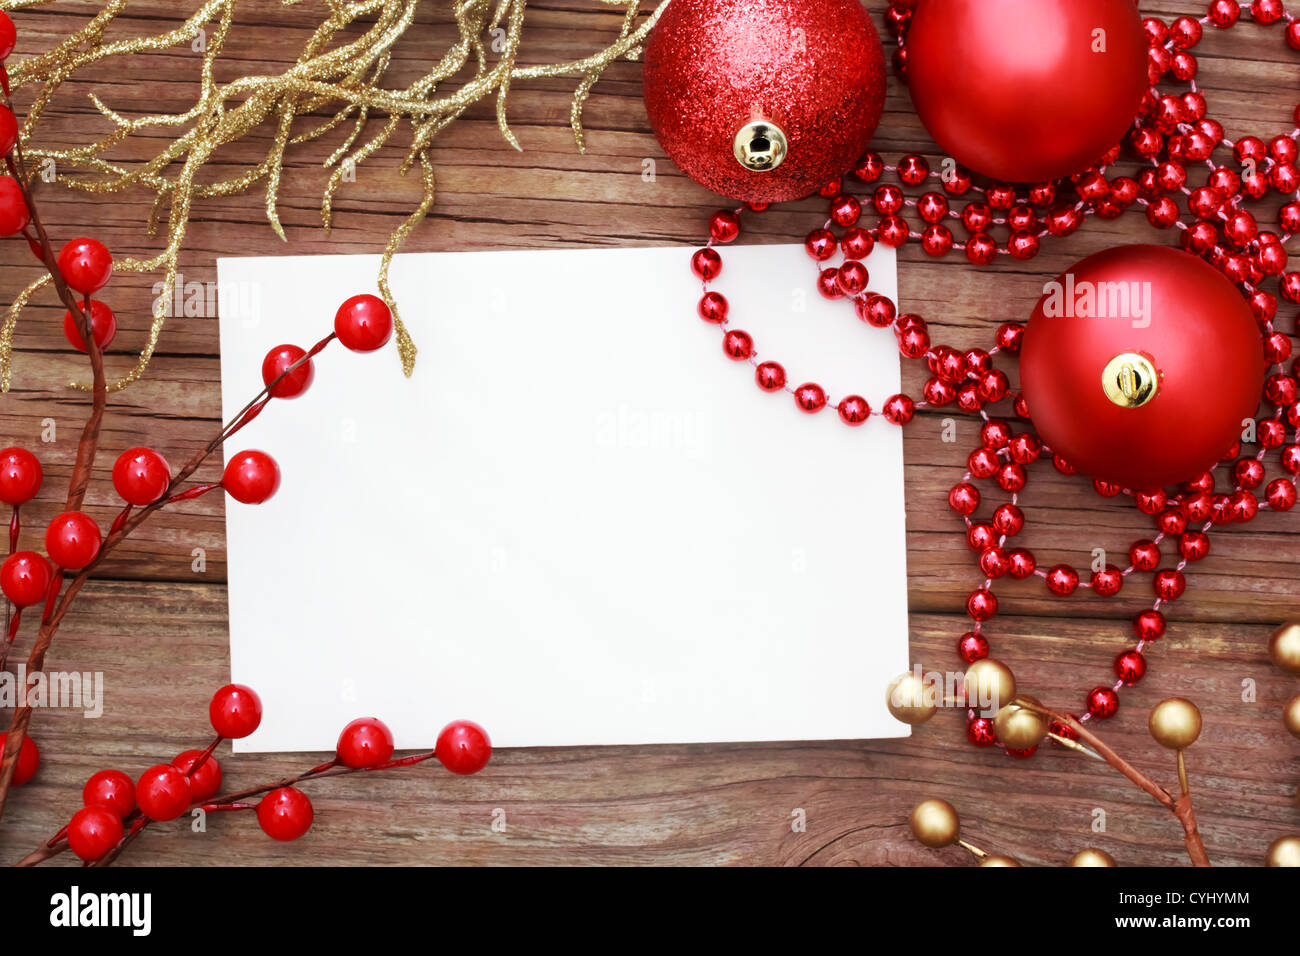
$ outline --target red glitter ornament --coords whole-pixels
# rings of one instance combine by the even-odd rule
[[[1174,248],[1141,245],[1120,247],[1089,257],[1051,283],[1030,319],[1021,350],[1021,379],[1026,402],[1042,440],[1086,475],[1133,489],[1150,489],[1190,479],[1212,467],[1240,435],[1243,421],[1254,416],[1265,377],[1263,349],[1255,320],[1241,295],[1216,269]]]
[[[1147,41],[1133,0],[918,0],[906,37],[907,80],[918,116],[938,144],[961,164],[996,179],[1022,183],[1050,180],[1080,172],[1118,142],[1132,122],[1148,86]]]
[[[853,166],[865,150],[883,112],[886,79],[882,45],[867,12],[857,0],[676,0],[664,10],[645,47],[644,97],[651,126],[669,158],[693,180],[730,198],[768,203],[806,197]]]

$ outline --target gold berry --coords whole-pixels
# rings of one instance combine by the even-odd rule
[[[1200,712],[1193,703],[1182,698],[1174,697],[1160,702],[1152,710],[1149,717],[1149,729],[1153,738],[1164,747],[1175,750],[1181,750],[1190,746],[1199,736],[1202,724]]]
[[[960,821],[955,809],[949,802],[936,798],[932,798],[923,801],[915,806],[909,817],[909,828],[916,839],[925,846],[932,848],[939,848],[951,845],[958,840],[960,832]]]

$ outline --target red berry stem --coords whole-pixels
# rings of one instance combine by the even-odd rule
[[[195,499],[211,491],[223,487],[220,482],[198,485],[184,491],[171,496],[163,500],[163,505],[182,501]]]
[[[199,808],[206,812],[220,812],[244,810],[255,810],[257,805],[248,803],[205,803]]]
[[[16,505],[13,507],[9,530],[9,553],[12,554],[17,548],[20,531],[20,507]]]
[[[66,511],[80,510],[91,474],[107,399],[107,388],[101,350],[93,335],[89,310],[83,311],[63,277],[29,186],[21,141],[14,144],[12,156],[6,157],[6,163],[28,207],[31,224],[37,234],[42,261],[59,297],[73,317],[85,343],[92,371],[92,405],[79,442],[66,500]],[[11,722],[0,763],[0,818],[3,814],[21,750],[33,712],[30,704],[16,709]],[[42,671],[45,657],[57,626],[52,615],[41,627],[27,661],[27,674],[32,675]],[[62,607],[66,608],[84,581],[86,573],[84,569],[67,591]],[[5,106],[12,110],[7,81],[4,92]]]
[[[219,809],[237,804],[245,799],[285,787],[290,787],[306,780],[340,776],[355,773],[404,768],[417,765],[435,757],[435,751],[428,751],[390,760],[374,766],[353,768],[338,765],[337,758],[291,777],[220,795],[199,806],[206,811],[211,806]],[[148,825],[149,819],[139,816],[118,845],[101,859],[86,865],[98,867],[111,865],[132,840]],[[47,847],[39,849],[18,862],[16,866],[34,865],[60,852],[64,847]],[[139,814],[138,810],[127,817],[128,821]]]
[[[119,531],[129,517],[133,508],[133,504],[127,503],[115,518],[109,530],[110,535]]]
[[[218,735],[214,739],[202,752],[194,761],[185,775],[192,778],[195,774],[208,760],[217,747],[225,738]]]

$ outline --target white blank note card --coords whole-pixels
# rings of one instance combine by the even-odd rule
[[[900,430],[875,417],[858,429],[840,424],[833,409],[806,416],[787,393],[761,393],[750,365],[723,356],[720,331],[696,317],[700,284],[689,272],[690,247],[412,254],[396,258],[390,281],[420,353],[412,378],[403,378],[395,348],[355,355],[334,342],[316,360],[316,382],[303,398],[274,402],[225,449],[259,448],[275,456],[283,472],[280,491],[261,507],[227,500],[232,677],[262,694],[263,725],[239,750],[331,750],[348,719],[371,714],[390,723],[400,748],[429,748],[445,722],[462,717],[478,721],[501,747],[905,737],[885,707],[885,685],[908,667],[902,442]],[[727,247],[717,289],[729,298],[735,325],[753,333],[760,355],[783,361],[794,385],[812,378],[836,397],[858,392],[876,405],[900,389],[895,336],[857,321],[849,304],[822,300],[801,246]],[[377,256],[219,259],[222,396],[227,419],[258,391],[264,353],[282,342],[308,346],[330,331],[337,306],[352,294],[375,291]],[[894,253],[880,248],[868,262],[874,290],[896,295]]]

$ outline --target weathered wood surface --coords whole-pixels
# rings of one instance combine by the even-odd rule
[[[924,852],[906,835],[905,812],[921,796],[943,795],[960,807],[972,839],[1032,863],[1059,864],[1085,844],[1101,845],[1124,863],[1185,864],[1179,829],[1168,815],[1114,772],[1059,750],[1023,763],[966,745],[959,716],[948,711],[901,742],[568,749],[500,752],[482,775],[464,781],[430,769],[320,783],[311,790],[319,821],[304,842],[281,847],[240,818],[216,819],[205,836],[178,825],[151,828],[122,863],[957,863],[962,854]],[[41,775],[12,798],[0,831],[0,860],[16,860],[76,809],[85,776],[106,765],[134,773],[206,738],[206,696],[227,677],[223,501],[214,495],[158,517],[121,549],[69,616],[47,666],[104,672],[107,710],[97,721],[62,711],[37,713],[33,727],[44,754]],[[1297,517],[1270,515],[1214,536],[1212,556],[1189,569],[1189,595],[1174,606],[1171,635],[1150,653],[1152,671],[1103,730],[1119,751],[1173,787],[1172,761],[1145,734],[1147,708],[1171,693],[1192,697],[1205,713],[1206,730],[1188,758],[1201,826],[1215,863],[1256,864],[1271,838],[1299,829],[1300,746],[1280,726],[1279,708],[1300,687],[1266,663],[1266,634],[1300,606]],[[435,153],[440,189],[434,212],[407,245],[408,251],[691,243],[717,200],[674,170],[649,132],[641,102],[639,64],[613,66],[587,105],[588,152],[577,154],[567,127],[569,79],[527,84],[512,92],[511,118],[525,153],[500,141],[488,106],[477,107],[444,134]],[[268,230],[259,193],[199,204],[181,265],[187,281],[213,282],[217,255],[376,251],[417,200],[417,184],[397,177],[398,149],[384,150],[339,193],[333,234],[319,229],[320,162],[333,141],[291,152],[280,204],[288,245]],[[941,441],[942,415],[928,415],[906,432],[912,658],[939,669],[953,669],[963,601],[977,578],[957,525],[941,504],[975,439],[976,424],[958,417],[956,443]],[[1147,603],[1147,578],[1114,599],[1052,600],[1037,581],[999,587],[1005,615],[989,631],[1024,688],[1061,708],[1077,708],[1085,690],[1108,679],[1112,656],[1127,646],[1127,617]],[[1045,279],[1091,252],[1125,241],[1172,241],[1134,214],[1112,223],[1093,221],[1066,243],[1049,241],[1038,260],[974,271],[959,256],[931,262],[916,247],[903,252],[899,278],[905,306],[928,317],[939,339],[961,346],[985,345],[996,322],[1027,315]],[[146,441],[182,461],[216,430],[219,409],[216,319],[210,315],[171,319],[146,379],[112,399],[88,509],[110,515],[109,467],[118,450]],[[86,397],[61,386],[85,371],[65,347],[52,295],[32,305],[18,328],[13,390],[0,400],[3,443],[37,444],[50,418],[58,440],[40,446],[50,489],[67,480]],[[1208,36],[1198,51],[1212,112],[1232,135],[1289,132],[1299,62],[1273,32],[1250,26]],[[1147,531],[1130,507],[1096,498],[1083,483],[1039,466],[1023,499],[1030,522],[1024,541],[1045,562],[1087,563],[1095,546],[1120,552]],[[65,145],[107,128],[83,96],[93,88],[127,114],[186,107],[198,58],[183,49],[115,65],[67,86],[43,124],[42,143]],[[161,247],[142,230],[152,198],[142,193],[88,199],[45,185],[41,207],[55,237],[92,232],[122,254],[146,255]],[[317,9],[250,2],[228,44],[227,75],[282,69]],[[524,56],[538,62],[579,56],[616,33],[618,15],[574,0],[530,8]],[[121,324],[109,371],[125,371],[144,340],[156,276],[115,278],[112,300]],[[894,80],[877,147],[890,158],[909,150],[936,153]],[[19,11],[19,56],[41,50],[95,5],[69,2],[48,11]],[[447,18],[427,12],[394,61],[393,81],[412,78],[449,41]],[[747,241],[797,241],[821,216],[817,200],[751,217]],[[307,764],[303,757],[241,756],[223,761],[231,785],[274,779]],[[20,242],[0,243],[0,275],[7,295],[37,274]],[[118,26],[144,32],[176,18],[175,4],[150,1]],[[26,510],[25,545],[57,507],[55,495]],[[1202,4],[1159,0],[1142,9],[1167,16],[1198,11]],[[156,134],[123,146],[121,156],[140,158],[160,148]],[[246,162],[270,140],[263,130],[233,157]],[[807,811],[807,831],[790,829],[794,809]],[[489,827],[496,807],[507,814],[504,834]],[[1091,832],[1096,809],[1107,812],[1106,833]],[[206,551],[206,571],[192,570],[193,548]],[[655,160],[654,182],[641,178],[644,158]],[[1256,701],[1243,703],[1243,681],[1254,681]]]

